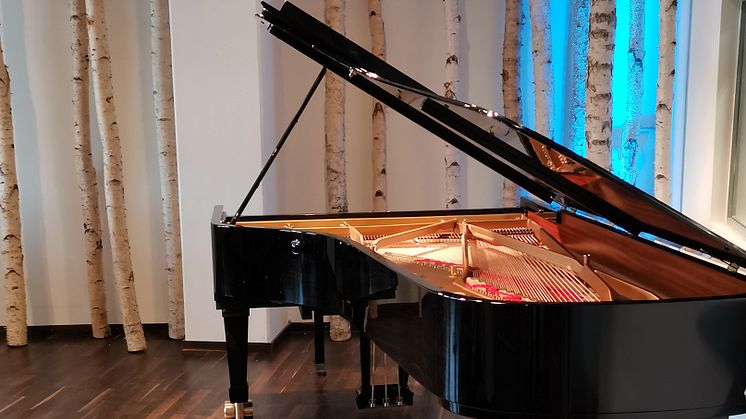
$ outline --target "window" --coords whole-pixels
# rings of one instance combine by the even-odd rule
[[[740,247],[746,249],[746,29],[742,29],[742,19],[746,21],[746,0],[692,0],[691,6],[685,100],[684,144],[681,199],[683,213]]]
[[[728,218],[733,220],[742,226],[746,227],[746,6],[746,2],[741,2],[741,19],[739,43],[738,66],[734,123],[734,130],[732,138],[728,203]]]

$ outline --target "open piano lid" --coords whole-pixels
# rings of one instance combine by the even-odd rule
[[[746,265],[746,252],[670,207],[561,145],[495,112],[473,105],[445,98],[436,94],[287,1],[278,10],[264,2],[261,18],[270,24],[269,32],[275,36],[416,123],[517,184],[546,202],[556,202],[566,208],[581,209],[609,221],[633,235],[644,233],[709,254],[736,267]]]

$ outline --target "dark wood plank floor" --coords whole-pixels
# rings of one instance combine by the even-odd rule
[[[128,354],[121,334],[105,340],[94,340],[80,333],[54,332],[32,337],[26,348],[8,348],[0,336],[0,417],[5,418],[94,418],[98,417],[117,418],[222,418],[222,405],[227,395],[227,365],[224,350],[183,349],[182,343],[169,340],[164,332],[156,330],[148,333],[148,351],[141,354]],[[255,405],[255,418],[455,418],[460,417],[441,408],[436,398],[410,379],[415,396],[415,405],[411,407],[366,410],[358,411],[354,403],[354,392],[359,384],[357,342],[353,341],[342,343],[327,342],[327,377],[317,377],[313,365],[313,341],[310,332],[292,331],[284,334],[276,343],[272,353],[251,353],[249,361],[251,395]],[[383,381],[379,368],[378,381]]]

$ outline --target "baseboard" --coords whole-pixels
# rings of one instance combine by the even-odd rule
[[[78,324],[76,325],[48,325],[28,326],[28,339],[41,339],[56,335],[86,338],[91,337],[91,324]],[[248,343],[248,352],[269,353],[273,352],[276,343],[289,334],[296,333],[313,333],[314,327],[314,322],[292,322],[285,327],[271,343]],[[191,341],[185,340],[181,342],[182,351],[225,351],[225,342]],[[167,335],[169,326],[165,323],[150,323],[142,325],[146,334],[156,334]],[[124,333],[122,324],[110,324],[111,332],[111,337],[122,336]],[[4,326],[0,328],[0,341],[4,341],[6,336],[6,330]],[[329,330],[329,322],[324,322],[324,330]]]
[[[293,333],[312,333],[314,329],[312,322],[292,322],[287,325],[277,336],[272,342],[266,343],[248,343],[248,348],[249,352],[267,353],[271,353],[278,342],[287,335]],[[225,342],[192,341],[186,340],[182,342],[182,351],[225,351]],[[329,323],[325,321],[324,326],[327,331],[329,328]]]
[[[182,351],[188,352],[191,351],[225,351],[225,342],[190,341],[182,341]],[[253,342],[248,343],[248,351],[252,353],[272,353],[273,351],[274,341],[269,343],[258,343],[260,342],[252,343]]]
[[[300,322],[293,322],[289,324],[283,332],[287,331],[290,332],[298,331],[303,332],[312,332],[314,329],[314,325],[313,321],[304,321]],[[324,326],[325,330],[330,330],[330,322],[324,322]]]
[[[74,325],[40,325],[28,326],[28,339],[42,339],[54,335],[58,335],[88,337],[92,335],[91,324],[78,324]],[[159,334],[168,334],[168,325],[165,323],[149,323],[143,324],[143,328],[146,333]],[[122,324],[110,324],[111,334],[112,337],[125,334]],[[0,327],[0,340],[5,340],[6,336],[6,326]]]

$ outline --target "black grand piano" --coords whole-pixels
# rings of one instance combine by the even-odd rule
[[[250,307],[294,306],[347,317],[360,332],[361,384],[357,399],[359,408],[412,403],[406,380],[410,375],[442,400],[443,406],[453,412],[474,417],[619,418],[717,418],[746,411],[746,252],[570,150],[494,112],[437,95],[286,1],[279,11],[266,3],[262,15],[270,33],[424,128],[514,182],[546,204],[507,209],[271,216],[226,216],[218,206],[212,220],[215,299],[225,321],[230,378],[226,417],[241,417],[250,411],[247,380],[247,324]],[[398,382],[384,387],[371,385],[369,347],[371,341],[401,367]],[[404,285],[417,290],[414,296],[379,305],[376,316],[368,315],[369,302],[392,298]]]

